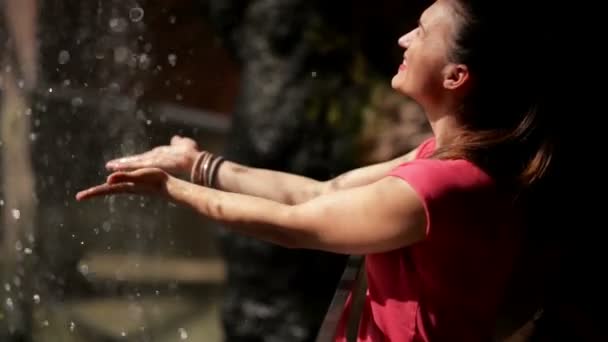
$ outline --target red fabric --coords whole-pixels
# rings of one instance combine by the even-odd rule
[[[359,330],[359,341],[490,341],[494,328],[495,317],[513,265],[518,245],[520,228],[519,215],[507,197],[499,194],[489,176],[470,162],[463,160],[439,160],[427,159],[436,146],[432,138],[420,145],[417,158],[396,168],[389,175],[403,179],[418,193],[425,206],[428,222],[426,239],[416,244],[393,251],[366,256],[366,268],[368,279],[368,290]],[[350,297],[338,330],[337,341],[345,341],[344,323],[350,307]]]

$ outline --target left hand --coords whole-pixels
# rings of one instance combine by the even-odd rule
[[[148,195],[162,195],[166,194],[166,187],[170,177],[165,171],[155,168],[145,168],[130,172],[115,172],[108,177],[106,183],[81,191],[76,195],[76,199],[80,201],[100,196],[126,193]]]

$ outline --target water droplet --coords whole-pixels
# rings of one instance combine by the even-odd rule
[[[5,203],[4,200],[0,200],[0,207],[4,206]]]
[[[316,78],[317,76],[317,72],[315,71],[314,70],[311,74],[312,78]]]
[[[176,16],[172,15],[169,18],[169,23],[174,24],[176,23]]]
[[[83,105],[84,102],[82,98],[80,97],[74,97],[73,99],[72,97],[71,104],[72,106],[77,107]]]
[[[42,324],[44,327],[48,327],[49,326],[49,322],[48,320],[44,320],[42,323]]]
[[[94,228],[93,230],[96,236],[97,235],[98,235],[100,231],[99,228]]]
[[[53,93],[53,88],[49,88],[48,91],[49,93]]]
[[[178,330],[179,336],[181,340],[185,340],[188,339],[188,335],[187,331],[183,328],[179,328]]]
[[[12,298],[10,298],[10,297],[6,299],[6,306],[9,311],[12,311],[14,308],[14,304]]]
[[[177,56],[174,54],[169,54],[168,57],[168,61],[171,66],[176,66],[177,60]]]
[[[24,251],[25,254],[29,255],[33,254],[31,253],[33,252],[31,248],[25,248]]]
[[[4,284],[4,289],[5,287],[6,292],[10,292],[11,291],[11,287],[10,282],[9,284],[8,282]]]
[[[80,242],[81,245],[85,245],[85,242],[83,241]]]
[[[23,248],[22,242],[19,240],[18,239],[15,243],[15,248],[17,251],[21,251]]]
[[[35,133],[30,133],[30,140],[33,142],[37,140],[37,134]]]
[[[87,264],[81,264],[79,267],[79,271],[84,275],[88,275],[89,271],[89,268]]]
[[[125,63],[130,55],[130,51],[127,47],[121,46],[114,49],[114,59],[115,63],[120,64]]]
[[[24,80],[19,80],[17,83],[18,87],[21,89],[23,89],[25,85],[25,84]]]
[[[126,337],[127,335],[128,334],[124,331],[122,331],[121,334],[122,337]]]
[[[33,296],[33,300],[35,304],[39,304],[40,302],[40,296],[38,294],[34,294]]]
[[[160,295],[160,291],[159,290],[155,290],[155,293],[158,297]]]
[[[144,11],[142,8],[138,7],[133,7],[135,8],[131,8],[129,12],[129,18],[130,18],[132,22],[138,22],[142,20],[144,16]]]
[[[12,215],[15,220],[19,220],[21,216],[21,213],[19,209],[13,209],[12,211]]]
[[[144,53],[139,56],[139,65],[140,69],[145,70],[149,68],[151,64],[151,59],[148,55]]]
[[[70,332],[74,332],[74,331],[76,327],[76,325],[72,320],[69,324],[69,330]]]
[[[111,224],[108,222],[104,222],[102,226],[102,229],[106,232],[110,232],[111,228]]]
[[[119,84],[115,82],[112,82],[109,86],[109,91],[113,93],[119,93],[121,88]]]
[[[148,119],[147,121],[146,119],[146,123],[149,127],[152,123],[152,121]]]
[[[124,18],[114,18],[110,19],[109,24],[111,31],[115,32],[116,33],[120,33],[125,32],[128,26],[128,21]]]
[[[70,61],[71,57],[70,53],[66,50],[61,50],[58,56],[58,62],[60,65],[64,65],[66,64]]]

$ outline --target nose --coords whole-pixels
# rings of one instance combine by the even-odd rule
[[[406,49],[410,46],[412,39],[415,30],[413,30],[400,37],[398,41],[399,46],[400,46]]]

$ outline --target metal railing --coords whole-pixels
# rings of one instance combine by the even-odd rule
[[[317,336],[316,342],[327,342],[335,340],[341,320],[346,320],[345,325],[347,341],[355,341],[357,336],[359,319],[362,311],[362,307],[365,300],[366,286],[366,275],[364,265],[364,257],[356,255],[349,258],[345,269]],[[350,294],[351,296],[351,306],[347,313],[344,310]]]

